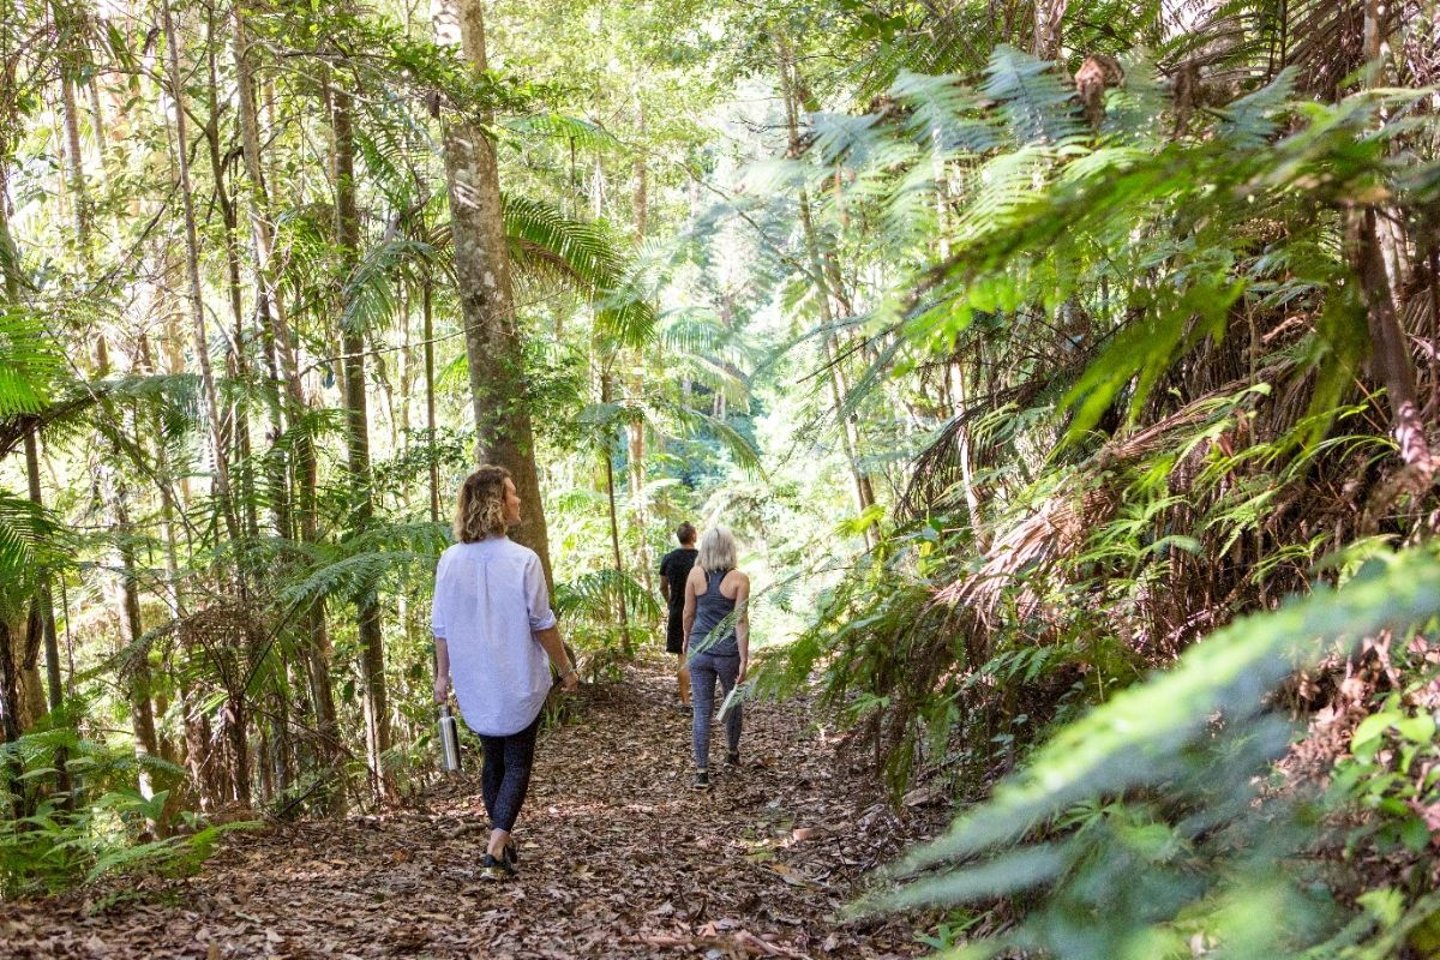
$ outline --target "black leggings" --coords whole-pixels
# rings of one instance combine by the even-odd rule
[[[482,787],[484,804],[491,821],[491,828],[507,831],[512,831],[528,789],[540,719],[539,714],[525,730],[506,736],[481,736],[483,751]]]

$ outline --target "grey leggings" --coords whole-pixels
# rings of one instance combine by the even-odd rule
[[[728,695],[735,686],[739,668],[739,655],[715,655],[707,653],[698,653],[691,656],[689,663],[691,678],[693,711],[692,736],[695,762],[698,769],[706,769],[708,765],[711,719],[715,706],[715,685],[718,678],[724,695]],[[726,740],[731,753],[738,751],[742,721],[742,706],[737,700],[732,706],[725,719]]]

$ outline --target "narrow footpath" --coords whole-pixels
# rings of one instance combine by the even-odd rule
[[[542,733],[531,792],[517,829],[521,875],[507,884],[479,876],[486,823],[473,761],[461,776],[435,787],[410,808],[337,822],[310,822],[233,836],[196,876],[181,880],[145,880],[128,896],[85,888],[52,900],[0,906],[0,954],[8,960],[136,960],[153,958],[335,960],[350,958],[805,957],[899,958],[925,953],[912,923],[902,918],[841,922],[836,914],[853,899],[865,874],[930,825],[897,817],[858,775],[839,771],[834,742],[809,722],[803,702],[748,704],[740,770],[712,761],[713,787],[707,794],[690,791],[689,720],[671,709],[673,681],[658,660],[629,667],[622,682],[583,689],[570,722]],[[723,737],[716,728],[716,761],[723,757]]]

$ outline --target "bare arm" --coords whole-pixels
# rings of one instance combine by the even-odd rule
[[[739,655],[739,666],[737,682],[743,682],[748,674],[749,644],[748,601],[750,590],[750,583],[748,575],[736,572],[740,580],[735,598],[737,617],[735,628]]]
[[[696,565],[686,579],[684,604],[682,614],[682,652],[688,652],[689,639],[695,618],[698,593],[696,587],[697,576],[703,582],[704,572]]]
[[[533,635],[545,650],[552,664],[559,675],[564,691],[573,691],[578,684],[578,674],[568,658],[557,625],[540,630],[534,631]]]
[[[436,704],[442,704],[446,701],[450,684],[450,665],[448,653],[448,643],[444,637],[435,637],[435,668],[434,691]]]

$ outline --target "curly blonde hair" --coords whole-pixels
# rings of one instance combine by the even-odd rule
[[[505,516],[505,481],[512,476],[504,467],[486,464],[481,466],[464,481],[460,488],[453,528],[456,540],[463,543],[477,542],[489,536],[503,536],[508,528]]]

